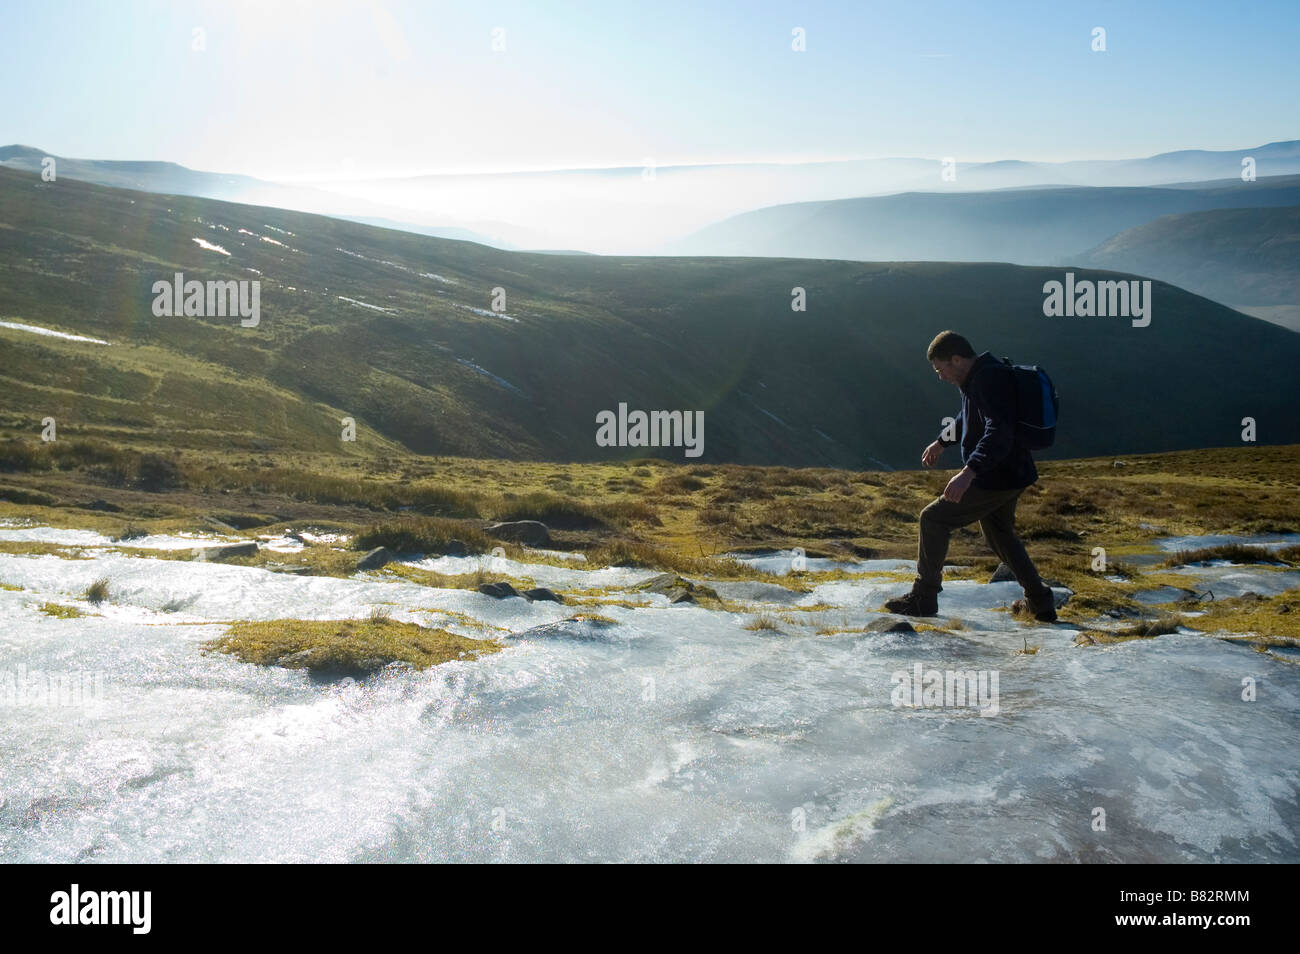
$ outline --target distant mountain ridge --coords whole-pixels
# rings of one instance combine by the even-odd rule
[[[759,172],[780,181],[783,171],[794,181],[800,178],[829,182],[835,190],[848,190],[844,198],[941,188],[947,191],[969,191],[1044,186],[1142,186],[1240,177],[1242,159],[1251,158],[1256,164],[1255,176],[1300,175],[1300,140],[1274,142],[1247,149],[1223,150],[1179,150],[1142,158],[1051,162],[1011,159],[969,163],[953,156],[951,181],[943,177],[945,158],[904,157],[786,162],[727,162],[703,164],[671,164],[655,167],[654,176],[716,175],[745,175]],[[602,168],[469,174],[463,173],[437,173],[360,181],[400,188],[413,183],[447,181],[466,185],[476,180],[503,180],[523,176],[560,180],[586,176],[639,179],[647,172],[643,165]]]
[[[387,227],[495,245],[497,240],[465,228],[428,226],[390,217],[402,211],[308,187],[281,184],[242,175],[197,171],[172,162],[160,161],[89,160],[55,156],[31,146],[11,145],[0,148],[0,166],[40,174],[45,158],[55,159],[55,176],[101,185],[162,194],[194,196],[279,208],[321,213]]]
[[[450,173],[316,182],[313,187],[282,185],[240,176],[196,172],[171,163],[127,163],[61,158],[62,175],[99,184],[252,203],[385,224],[429,234],[468,239],[502,248],[575,249],[601,253],[696,254],[703,250],[688,245],[691,236],[731,217],[778,205],[866,198],[916,192],[944,195],[1007,189],[1174,186],[1182,182],[1239,178],[1242,158],[1253,158],[1259,178],[1300,174],[1300,141],[1284,141],[1238,150],[1182,150],[1139,159],[1042,162],[1012,159],[971,163],[958,156],[947,166],[942,157],[832,160],[788,163],[754,162],[633,166],[472,174]],[[30,147],[3,147],[0,162],[25,171],[37,171],[41,151]],[[1137,221],[1128,221],[1105,235],[1090,237],[1069,251],[1079,252]],[[951,257],[898,251],[869,257],[894,259]],[[739,248],[730,254],[804,255],[799,249],[761,253]],[[1166,207],[1157,214],[1189,210]]]
[[[707,250],[689,244],[690,237],[711,225],[761,208],[805,202],[824,202],[918,192],[943,194],[1048,187],[1139,187],[1240,177],[1243,158],[1252,158],[1257,177],[1300,174],[1300,142],[1284,141],[1236,151],[1187,150],[1138,159],[1077,161],[1056,163],[1015,160],[968,162],[959,157],[897,158],[794,162],[746,162],[641,166],[481,174],[435,174],[333,183],[328,188],[374,201],[426,209],[460,208],[553,235],[552,246],[637,254],[754,254],[805,255],[804,251]],[[947,257],[899,252],[865,258],[898,260]],[[1099,234],[1069,250],[1081,251],[1107,236]],[[542,247],[541,242],[514,240],[521,247]]]
[[[775,206],[737,216],[700,231],[672,248],[675,253],[693,255],[748,255],[842,259],[862,261],[1003,261],[1020,264],[1069,264],[1078,255],[1118,233],[1164,215],[1221,208],[1290,206],[1300,204],[1300,176],[1278,176],[1247,183],[1215,181],[1167,187],[1089,187],[1011,189],[989,192],[919,193]]]

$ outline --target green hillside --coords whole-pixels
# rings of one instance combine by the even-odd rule
[[[1235,208],[1166,216],[1112,237],[1080,258],[1082,264],[1135,272],[1156,277],[1220,301],[1240,305],[1300,305],[1300,204],[1281,208]]]
[[[1135,329],[1125,318],[1044,318],[1042,285],[1063,271],[995,264],[877,263],[788,259],[629,258],[516,253],[304,214],[196,198],[147,194],[0,170],[0,319],[104,339],[109,345],[67,341],[2,327],[5,394],[0,429],[32,436],[45,416],[57,417],[60,437],[85,436],[167,446],[388,453],[399,445],[419,453],[574,461],[661,456],[682,460],[681,449],[597,447],[595,414],[618,408],[705,411],[705,461],[912,468],[921,448],[958,405],[956,392],[936,380],[923,355],[926,342],[943,327],[960,328],[981,347],[1050,368],[1063,395],[1064,423],[1055,457],[1221,446],[1239,441],[1242,416],[1255,416],[1263,443],[1300,442],[1300,426],[1284,388],[1300,358],[1300,336],[1157,282],[1152,325]],[[237,318],[154,317],[152,284],[177,272],[192,280],[261,280],[261,324],[244,329]],[[357,419],[358,443],[339,444],[340,419]],[[506,317],[490,312],[494,287],[506,290]],[[791,288],[807,289],[807,312],[791,311]],[[1214,375],[1204,374],[1208,354],[1215,354]]]

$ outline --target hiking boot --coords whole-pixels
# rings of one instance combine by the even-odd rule
[[[903,596],[889,600],[883,606],[886,612],[916,617],[931,617],[938,615],[937,596],[933,594],[925,594],[914,590]]]
[[[1056,622],[1055,598],[1050,587],[1044,585],[1041,592],[1035,599],[1021,598],[1015,600],[1011,606],[1012,615],[1032,615],[1038,622]]]

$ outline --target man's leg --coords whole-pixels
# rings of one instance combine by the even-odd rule
[[[1021,491],[1017,491],[1015,495],[984,516],[980,522],[986,540],[995,553],[1009,567],[1024,590],[1026,598],[1035,609],[1044,608],[1045,587],[1037,570],[1015,530],[1014,524],[1016,508]]]
[[[940,497],[925,507],[921,513],[918,540],[917,572],[913,585],[915,591],[930,595],[937,594],[941,589],[942,569],[948,550],[951,533],[958,528],[983,519],[989,514],[1010,503],[1013,515],[1015,500],[1021,491],[991,491],[971,486],[957,504]]]

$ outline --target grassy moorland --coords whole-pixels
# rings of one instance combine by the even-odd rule
[[[1075,259],[1081,264],[1097,267],[1128,270],[1156,277],[1225,303],[1259,305],[1294,305],[1300,302],[1300,204],[1273,208],[1232,208],[1164,216],[1116,235]]]
[[[1300,336],[1168,285],[1155,283],[1150,326],[1134,327],[1126,318],[1045,318],[1043,282],[1062,279],[1062,269],[983,263],[555,255],[516,253],[283,210],[99,187],[0,169],[0,321],[104,340],[80,342],[1,326],[0,430],[35,436],[48,416],[56,419],[60,438],[259,454],[427,455],[587,462],[655,456],[685,462],[682,449],[605,448],[594,443],[596,413],[617,408],[705,411],[704,461],[882,469],[913,466],[917,449],[959,405],[955,390],[935,379],[924,358],[925,344],[941,329],[954,326],[981,348],[1049,368],[1063,398],[1063,423],[1053,455],[1062,458],[1227,445],[1239,440],[1244,415],[1256,419],[1262,441],[1300,442],[1300,425],[1285,387],[1300,359]],[[191,281],[256,281],[260,290],[259,324],[245,328],[235,317],[154,315],[154,286],[180,273]],[[355,420],[356,442],[340,442],[343,418]],[[1081,281],[1118,278],[1079,269]],[[1213,364],[1213,387],[1194,372]],[[505,312],[492,311],[496,288]]]
[[[441,553],[454,544],[476,554],[498,546],[527,563],[560,559],[493,540],[482,531],[494,520],[540,519],[551,530],[553,550],[583,552],[590,565],[636,565],[710,579],[762,577],[762,573],[724,556],[737,550],[801,547],[809,557],[914,557],[917,511],[940,492],[951,471],[858,472],[832,469],[676,464],[650,459],[599,464],[526,462],[399,456],[370,460],[325,455],[163,454],[94,442],[0,441],[0,518],[21,518],[45,524],[100,530],[131,554],[131,539],[150,532],[213,531],[213,519],[251,535],[311,527],[347,533],[353,550],[314,545],[298,553],[263,552],[234,562],[340,576],[354,573],[358,550],[381,545],[407,552]],[[1239,548],[1133,562],[1161,534],[1300,532],[1295,499],[1300,487],[1300,446],[1225,449],[1042,463],[1042,479],[1022,497],[1018,525],[1043,574],[1076,591],[1062,617],[1082,624],[1102,616],[1153,616],[1133,595],[1159,585],[1187,586],[1187,579],[1170,573],[1170,564],[1223,556],[1250,562],[1265,556]],[[983,579],[997,566],[975,526],[956,533],[950,557],[958,577]],[[1275,636],[1300,636],[1285,600],[1244,607],[1255,622],[1264,614],[1275,621]],[[481,573],[456,577],[411,570],[418,583],[470,587],[498,578],[526,585],[528,580]],[[8,542],[0,551],[75,554],[75,547]],[[781,582],[802,590],[839,573],[793,573]],[[1300,552],[1293,546],[1272,557],[1287,565],[1300,565]],[[189,559],[188,551],[138,551],[159,558]],[[1094,571],[1097,546],[1106,550],[1106,572]],[[1110,633],[1124,639],[1148,633]]]
[[[1049,366],[1066,402],[1059,454],[1079,456],[1133,448],[1166,449],[1238,441],[1243,414],[1255,417],[1268,440],[1296,440],[1297,425],[1284,388],[1300,355],[1300,337],[1164,285],[1149,329],[1119,320],[1047,321],[1040,312],[1044,269],[978,264],[525,255],[279,210],[65,183],[0,169],[0,320],[104,339],[108,345],[0,327],[6,400],[0,411],[0,516],[104,531],[124,553],[185,560],[190,554],[131,548],[142,533],[233,528],[247,535],[313,527],[344,532],[356,548],[483,553],[498,545],[525,562],[559,560],[484,535],[491,521],[533,519],[548,525],[555,550],[582,551],[590,564],[647,566],[698,579],[757,578],[764,574],[724,555],[742,549],[801,547],[811,557],[913,557],[918,510],[940,492],[949,472],[904,471],[957,400],[926,371],[923,343],[945,324],[957,324],[980,344]],[[1168,568],[1130,563],[1155,535],[1297,530],[1298,446],[1250,446],[1043,462],[1043,481],[1024,495],[1019,524],[1044,574],[1074,589],[1065,619],[1152,615],[1134,595],[1161,582],[1180,585]],[[650,451],[597,447],[593,414],[624,402],[633,408],[705,408],[709,427],[702,462],[640,457]],[[228,281],[257,276],[263,287],[261,324],[250,330],[227,318],[153,316],[151,284],[176,273]],[[234,558],[271,569],[342,576],[356,572],[356,553],[325,545]],[[950,560],[976,580],[995,569],[977,528],[956,534]],[[396,569],[427,585],[465,587],[528,579]],[[0,541],[0,551],[78,556],[75,547]],[[785,575],[783,584],[805,590],[836,572]],[[484,310],[496,286],[509,290],[507,315]],[[807,290],[809,311],[791,311],[793,287]],[[1289,613],[1247,606],[1252,618],[1272,612],[1281,633]],[[1214,358],[1214,386],[1190,373]],[[342,418],[355,418],[356,441],[340,441]],[[57,421],[57,441],[38,439],[47,417]],[[1106,549],[1108,571],[1093,571],[1095,547]],[[598,606],[604,597],[587,593],[572,602]]]

